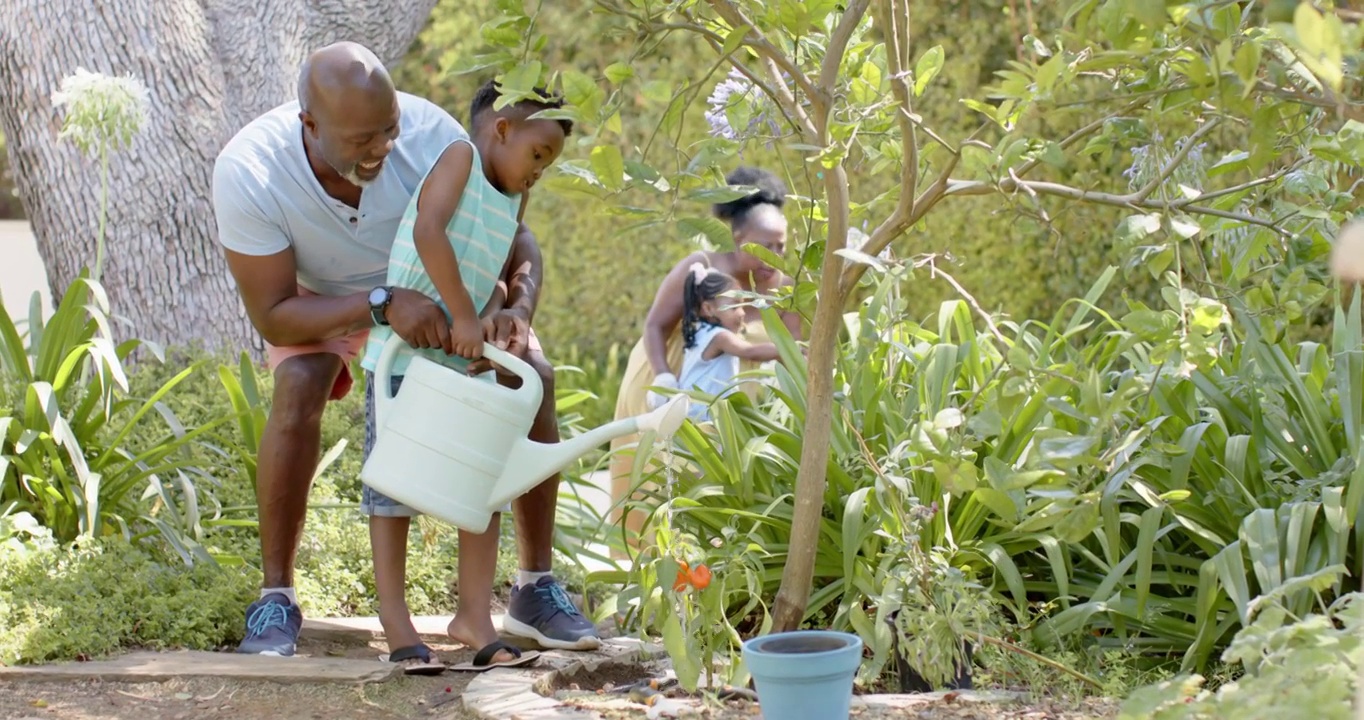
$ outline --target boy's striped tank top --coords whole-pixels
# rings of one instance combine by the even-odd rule
[[[446,236],[454,250],[463,284],[473,300],[473,304],[481,313],[491,297],[507,259],[517,229],[521,195],[507,196],[492,186],[485,176],[479,152],[468,139],[459,139],[473,146],[473,160],[470,175],[460,203],[446,228]],[[436,301],[449,319],[450,314],[422,263],[414,244],[413,231],[419,197],[426,178],[424,177],[412,196],[401,221],[391,250],[387,281],[389,285],[421,292]],[[394,332],[390,327],[382,326],[371,330],[362,362],[364,368],[373,372],[383,347]],[[466,369],[468,362],[459,356],[447,356],[442,349],[414,349],[413,351],[439,363],[458,370]],[[395,376],[405,373],[411,355],[402,354],[395,362],[393,372]]]

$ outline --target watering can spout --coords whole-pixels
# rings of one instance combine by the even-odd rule
[[[686,394],[677,394],[662,406],[644,415],[618,420],[599,427],[564,442],[548,444],[522,439],[509,458],[502,474],[489,498],[489,507],[500,507],[529,491],[595,448],[616,438],[638,432],[652,431],[658,441],[668,442],[688,417],[690,401]]]

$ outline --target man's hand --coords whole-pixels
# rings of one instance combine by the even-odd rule
[[[394,288],[392,300],[385,310],[385,316],[393,330],[411,346],[417,348],[441,348],[448,354],[454,354],[454,346],[451,339],[450,327],[445,315],[434,301],[422,293],[402,288]]]
[[[511,308],[500,310],[484,318],[482,324],[485,341],[519,358],[526,359],[529,349],[529,335],[530,325],[523,310]],[[485,358],[470,364],[469,374],[474,375],[482,374],[490,369],[495,369],[499,374],[508,375],[512,374]]]

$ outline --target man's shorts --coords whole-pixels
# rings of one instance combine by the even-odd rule
[[[283,361],[296,356],[322,353],[335,354],[342,358],[343,364],[329,395],[329,400],[335,401],[346,397],[353,386],[354,381],[350,369],[350,363],[364,350],[370,331],[366,329],[351,335],[330,339],[319,343],[281,347],[277,347],[266,343],[267,359],[268,368],[273,372]],[[529,331],[528,344],[529,352],[543,352],[533,328]],[[299,286],[298,290],[299,296],[314,296],[318,294]]]
[[[386,496],[367,485],[362,485],[362,496],[360,508],[365,515],[375,515],[383,517],[413,517],[421,513]],[[366,371],[366,426],[363,455],[366,461],[374,447],[376,438],[375,381],[373,374]],[[394,376],[390,378],[391,393],[396,396],[399,392],[403,380],[403,376]],[[502,508],[501,512],[511,512],[511,507],[509,503]]]

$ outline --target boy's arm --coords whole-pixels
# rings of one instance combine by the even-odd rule
[[[770,342],[760,343],[751,343],[731,331],[723,331],[716,334],[706,349],[706,355],[712,357],[722,353],[733,355],[743,359],[763,362],[778,359],[778,353],[775,344]]]
[[[414,244],[422,263],[456,324],[478,316],[478,312],[462,282],[457,259],[446,235],[446,230],[460,203],[471,172],[473,156],[472,148],[466,143],[452,143],[442,154],[427,177],[420,192],[413,230]],[[453,355],[454,349],[453,344],[443,349]]]

